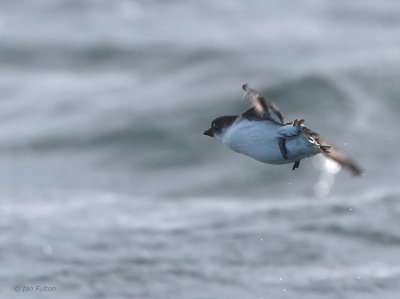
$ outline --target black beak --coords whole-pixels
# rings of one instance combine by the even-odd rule
[[[211,128],[202,133],[205,135],[212,137],[214,137],[214,135],[212,129]]]

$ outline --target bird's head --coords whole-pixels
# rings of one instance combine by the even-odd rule
[[[235,121],[237,117],[238,116],[222,116],[213,120],[211,124],[211,127],[202,134],[212,137],[217,138],[223,135],[227,128],[229,128]]]

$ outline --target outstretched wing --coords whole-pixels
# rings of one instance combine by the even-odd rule
[[[261,94],[256,91],[248,86],[248,84],[244,84],[242,87],[245,92],[244,96],[253,106],[252,108],[245,112],[242,116],[249,119],[260,119],[269,120],[281,125],[285,125],[284,119],[282,115],[277,106],[268,100],[264,98]]]
[[[362,174],[362,171],[360,167],[345,153],[337,148],[333,146],[329,145],[330,147],[328,151],[327,152],[323,152],[324,156],[335,161],[341,165],[341,166],[346,168],[351,171],[354,176],[358,176]],[[328,146],[328,144],[325,140],[321,139],[320,140],[320,144],[323,146]]]
[[[308,138],[313,142],[321,149],[321,153],[326,157],[339,163],[341,166],[346,168],[351,171],[353,175],[357,176],[362,174],[362,170],[347,154],[335,147],[330,144],[319,136],[319,134],[303,126],[303,131]]]

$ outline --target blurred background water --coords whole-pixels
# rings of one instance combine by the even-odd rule
[[[79,0],[33,1],[21,0],[0,2],[0,297],[11,298],[398,298],[400,290],[400,219],[399,154],[400,3],[395,0],[369,1],[235,1],[185,1]],[[277,103],[287,120],[304,117],[308,126],[353,156],[366,172],[361,178],[353,178],[347,172],[330,173],[322,157],[305,160],[298,171],[292,173],[290,165],[274,166],[263,164],[233,152],[201,134],[216,116],[240,113],[248,108],[242,100],[241,85],[247,82]],[[54,286],[56,291],[21,291],[23,287]]]

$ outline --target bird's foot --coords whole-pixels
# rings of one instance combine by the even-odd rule
[[[295,162],[292,168],[292,171],[297,170],[295,169],[299,168],[300,164],[300,161],[295,161]]]

